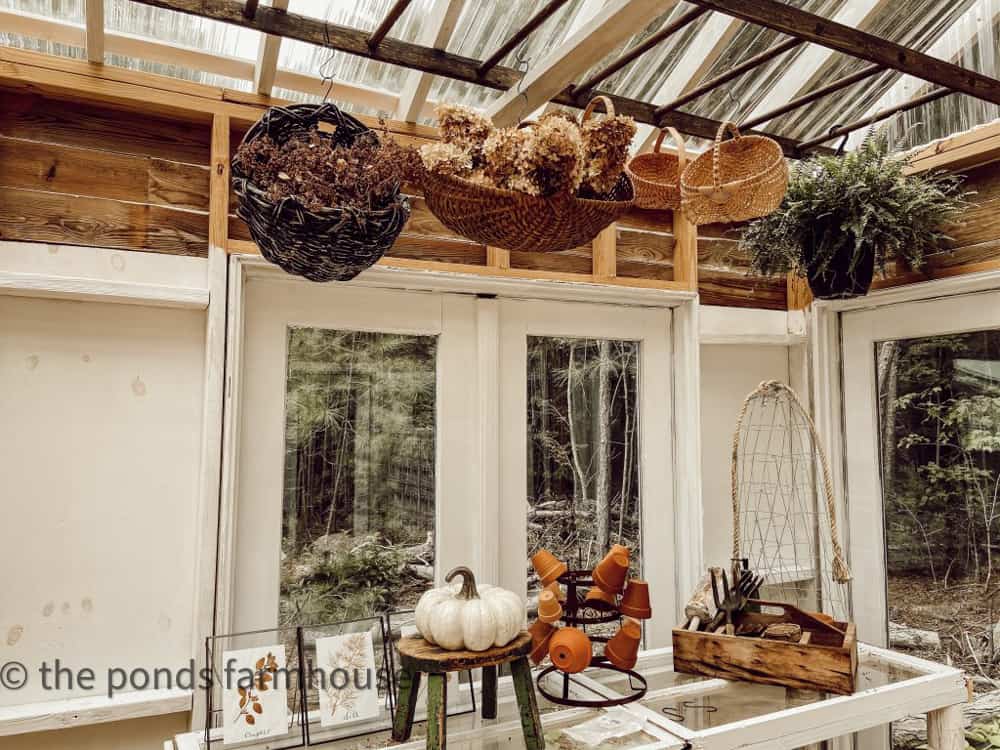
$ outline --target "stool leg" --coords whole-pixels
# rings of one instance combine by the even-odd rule
[[[427,726],[426,746],[428,750],[444,750],[446,745],[447,691],[447,674],[433,673],[428,675]]]
[[[491,665],[482,668],[482,719],[495,719],[497,716],[497,697],[498,677],[497,666]]]
[[[392,737],[395,741],[400,742],[408,740],[411,734],[417,699],[420,685],[421,673],[408,666],[404,666],[400,673],[396,712],[393,722]]]
[[[537,704],[530,666],[526,657],[521,657],[511,663],[511,670],[515,692],[517,700],[526,750],[544,750],[545,744]]]

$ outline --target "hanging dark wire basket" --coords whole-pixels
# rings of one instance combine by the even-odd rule
[[[265,188],[252,182],[235,159],[232,170],[233,186],[238,198],[237,214],[247,225],[264,258],[290,273],[318,282],[349,280],[376,263],[393,244],[409,218],[410,210],[408,199],[396,188],[386,205],[373,208],[338,206],[309,210],[296,197],[286,197],[276,201],[270,199]],[[350,146],[359,138],[378,138],[376,132],[330,103],[318,104],[298,104],[268,109],[263,116],[245,135],[242,144],[248,144],[266,135],[279,145],[296,136],[308,136],[315,132],[332,146]],[[318,129],[321,122],[332,126],[331,132]]]

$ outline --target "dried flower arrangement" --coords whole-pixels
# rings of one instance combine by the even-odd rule
[[[265,190],[269,199],[275,202],[292,196],[310,210],[339,206],[371,210],[379,209],[394,201],[403,182],[412,179],[421,164],[414,148],[400,144],[386,133],[379,137],[373,130],[355,139],[351,145],[335,145],[315,131],[306,131],[279,144],[266,135],[241,146],[233,159],[250,180]]]
[[[433,173],[463,178],[476,184],[545,197],[563,194],[599,197],[612,190],[624,170],[629,145],[637,130],[632,117],[611,114],[599,120],[585,118],[581,124],[570,112],[559,110],[544,114],[536,123],[522,123],[519,127],[495,129],[486,117],[467,107],[445,104],[436,109],[443,143],[423,145],[420,150],[424,168]]]

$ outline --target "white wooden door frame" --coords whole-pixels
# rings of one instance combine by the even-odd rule
[[[839,518],[845,519],[844,548],[852,568],[859,569],[853,530],[859,524],[847,496],[849,481],[845,424],[846,408],[844,395],[843,316],[852,311],[868,311],[916,302],[947,299],[987,291],[1000,290],[1000,272],[993,271],[937,280],[876,291],[864,297],[849,300],[829,301],[816,300],[812,305],[807,318],[811,408],[821,441],[827,450]],[[888,747],[888,734],[883,728],[860,733],[857,746],[870,750]],[[866,603],[857,588],[860,575],[851,582],[853,618],[865,618]],[[882,576],[871,575],[871,570],[863,567],[867,585],[884,585],[884,556],[879,563]],[[837,750],[846,750],[851,744],[848,737],[834,743]],[[878,506],[881,511],[881,494],[879,485]],[[857,408],[857,404],[851,400],[849,408]],[[885,603],[884,589],[879,600]],[[885,627],[880,642],[885,643]]]
[[[673,354],[673,397],[672,430],[684,439],[672,441],[673,466],[689,468],[673,472],[675,540],[681,540],[670,563],[674,571],[675,590],[687,590],[697,580],[702,564],[702,527],[698,353],[698,300],[694,293],[667,290],[619,288],[598,284],[516,280],[447,273],[415,272],[375,267],[351,282],[350,287],[442,292],[468,295],[475,307],[478,373],[469,372],[483,393],[494,387],[500,368],[497,328],[499,324],[498,298],[586,302],[628,307],[672,309],[671,346]],[[289,278],[259,257],[234,255],[230,260],[222,472],[219,521],[218,565],[211,581],[201,578],[199,585],[212,585],[216,593],[214,633],[233,633],[238,478],[242,408],[245,306],[244,291],[248,278]],[[493,577],[488,561],[496,556],[487,544],[498,545],[497,530],[499,507],[499,430],[482,429],[475,440],[483,472],[469,487],[470,498],[481,500],[482,514],[467,525],[479,548],[477,558],[487,577]],[[477,422],[498,424],[496,404],[482,398],[468,410]],[[661,610],[665,628],[679,618],[680,605],[675,603],[673,612]],[[495,463],[483,459],[492,455]]]
[[[500,360],[504,365],[500,378],[500,484],[499,535],[504,541],[500,553],[500,584],[522,595],[526,594],[525,563],[527,556],[527,510],[525,480],[527,473],[527,337],[532,336],[557,336],[638,341],[640,345],[638,374],[639,450],[643,575],[650,581],[654,612],[664,614],[647,623],[647,637],[652,645],[668,644],[677,606],[674,555],[688,552],[675,533],[672,433],[671,348],[671,314],[669,309],[622,308],[611,311],[604,306],[545,301],[503,300],[500,304]]]

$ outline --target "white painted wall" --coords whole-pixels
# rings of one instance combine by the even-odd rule
[[[732,439],[737,417],[744,399],[761,381],[775,379],[789,384],[789,347],[776,345],[709,344],[701,346],[700,358],[701,382],[702,480],[704,514],[704,557],[707,565],[728,565],[731,556],[732,536],[732,517],[730,493],[730,472]]]
[[[0,607],[0,634],[6,656],[22,661],[32,674],[22,691],[0,691],[0,706],[101,694],[108,667],[182,667],[192,654],[194,513],[200,455],[204,317],[201,311],[11,297],[0,297],[0,466],[3,518],[0,528],[0,561],[7,572]],[[41,662],[57,659],[74,668],[92,667],[100,693],[83,690],[44,691],[37,670]]]

